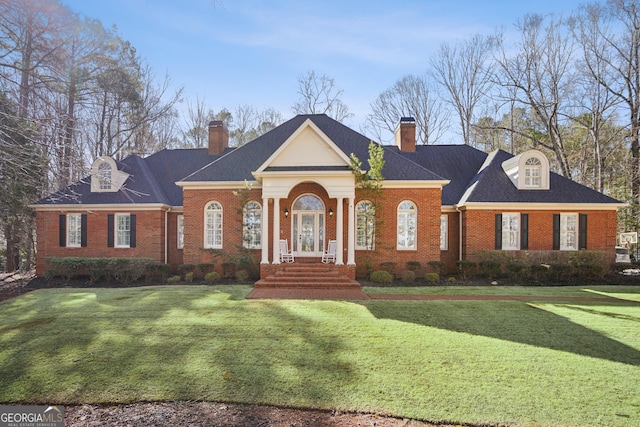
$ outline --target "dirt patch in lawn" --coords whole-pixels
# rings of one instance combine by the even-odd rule
[[[86,405],[65,407],[65,426],[70,427],[127,426],[211,426],[292,427],[310,426],[353,427],[357,426],[396,427],[402,426],[419,427],[453,427],[452,425],[438,424],[430,424],[414,420],[393,418],[375,414],[359,414],[328,411],[290,409],[266,406],[207,402],[164,402],[160,403],[141,403],[128,405],[106,406],[98,406]]]

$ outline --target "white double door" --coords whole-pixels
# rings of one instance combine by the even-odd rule
[[[293,212],[292,225],[292,235],[293,245],[292,250],[295,256],[302,257],[316,257],[321,256],[324,248],[325,236],[325,216],[324,211],[312,210],[297,210]]]

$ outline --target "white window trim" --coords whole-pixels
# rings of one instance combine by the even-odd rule
[[[184,215],[178,215],[177,218],[177,240],[176,245],[177,243],[177,249],[183,249],[184,247]]]
[[[130,175],[122,171],[118,170],[115,160],[108,156],[101,156],[94,161],[91,168],[91,192],[103,193],[108,192],[118,192]],[[100,165],[104,164],[106,163],[110,165],[110,188],[101,188],[101,172]]]
[[[448,249],[448,215],[446,214],[442,214],[440,220],[440,250],[443,251],[447,251]]]
[[[502,213],[502,233],[501,231],[502,239],[502,250],[520,250],[521,243],[520,241],[521,221],[521,217],[520,213],[507,212],[509,213]],[[508,218],[515,219],[517,224],[515,231],[504,227]],[[511,245],[507,244],[509,243],[508,237],[511,232],[515,237],[515,244]]]
[[[373,204],[370,200],[360,200],[356,205],[356,235],[355,250],[375,250],[375,208]],[[358,231],[360,219],[364,218],[364,221],[367,221],[367,216],[363,213],[366,211],[362,211],[362,215],[358,214],[361,212],[358,208],[362,204],[369,204],[372,213],[373,225],[372,235],[368,237],[365,229],[365,245],[359,244],[358,239],[357,231]],[[369,237],[371,237],[372,242],[369,242]]]
[[[401,251],[410,250],[417,250],[417,226],[418,216],[417,207],[415,203],[409,200],[404,200],[399,203],[397,208],[396,237],[396,244],[397,250]],[[408,220],[410,216],[414,216],[414,225],[413,246],[399,246],[399,238],[400,217],[403,216],[406,218],[406,223],[408,224]],[[413,205],[413,210],[409,210],[401,209],[401,206],[405,203],[409,203]],[[403,236],[405,241],[406,244],[406,236]]]
[[[130,214],[126,213],[116,213],[114,216],[114,248],[130,248],[131,236],[131,221]],[[129,244],[124,244],[120,242],[119,225],[119,219],[124,217],[128,218],[129,224],[128,232],[129,236]]]
[[[66,221],[67,221],[66,228],[66,246],[72,248],[81,247],[82,237],[82,214],[76,213],[67,214]],[[74,235],[79,237],[77,243],[72,243],[72,231],[73,231],[71,226],[72,218],[76,220],[77,228]]]
[[[243,247],[247,249],[261,249],[262,225],[262,205],[258,202],[254,200],[250,200],[244,205],[243,210],[243,233],[242,237],[243,241]],[[259,225],[251,230],[251,232],[249,232],[247,224],[247,213],[250,212],[247,207],[251,202],[259,207],[256,209],[251,209],[251,212],[256,212],[259,219]],[[245,235],[252,235],[254,243],[252,245],[250,241],[245,240]]]
[[[579,217],[578,213],[560,213],[560,251],[577,251],[579,244]],[[569,233],[566,228],[567,223],[567,219],[571,217],[575,219],[575,229],[573,233],[573,238],[574,246],[566,246],[566,238]]]
[[[204,248],[209,249],[222,249],[223,245],[223,208],[221,203],[216,201],[210,201],[205,205],[204,214]],[[208,242],[208,233],[209,229],[207,227],[208,223],[207,218],[209,214],[219,214],[220,230],[220,242],[216,245],[215,238],[215,234],[214,232],[213,238],[213,242]],[[214,203],[220,206],[220,209],[212,210],[211,211],[208,209],[210,205],[214,204]],[[212,229],[215,233],[216,228]],[[214,228],[216,223],[214,221]]]
[[[518,188],[522,190],[549,190],[549,174],[550,176],[549,162],[546,156],[541,152],[537,150],[528,150],[519,157],[518,168]],[[526,164],[528,160],[533,159],[539,160],[540,165],[535,167],[541,172],[539,178],[540,182],[538,186],[526,185],[526,180],[525,171],[531,167]]]

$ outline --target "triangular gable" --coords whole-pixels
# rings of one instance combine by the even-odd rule
[[[312,120],[306,119],[302,124],[256,171],[259,173],[270,167],[280,168],[283,167],[302,167],[335,166],[344,167],[350,165],[350,159]]]

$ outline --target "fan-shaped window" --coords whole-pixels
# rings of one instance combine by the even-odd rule
[[[525,161],[524,174],[524,183],[525,187],[530,188],[540,188],[542,183],[542,163],[538,158],[534,157],[530,157]]]
[[[222,215],[223,211],[221,203],[216,202],[209,202],[205,208],[205,225],[204,248],[222,248]]]

